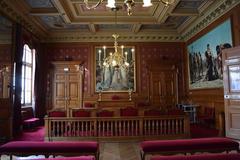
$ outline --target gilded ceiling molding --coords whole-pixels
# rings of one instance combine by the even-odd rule
[[[110,33],[107,35],[98,35],[100,34],[92,35],[82,35],[78,34],[72,35],[65,35],[67,36],[61,35],[57,35],[49,37],[50,38],[44,41],[45,43],[64,42],[113,42],[113,39]],[[181,42],[183,41],[180,36],[176,35],[178,34],[164,35],[157,34],[135,35],[129,35],[125,34],[127,35],[120,35],[120,37],[118,39],[119,43],[124,42]]]
[[[182,32],[182,39],[185,41],[187,41],[195,35],[205,28],[210,24],[229,11],[234,7],[240,3],[240,1],[238,0],[222,0],[224,1],[219,1],[219,3],[218,4],[214,6],[214,8],[207,10],[210,12],[206,12],[203,16],[198,18],[183,34]]]

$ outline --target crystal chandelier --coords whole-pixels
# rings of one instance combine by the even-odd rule
[[[124,58],[123,54],[121,54],[118,50],[119,46],[118,48],[117,38],[120,36],[118,34],[114,34],[112,35],[114,39],[114,53],[110,53],[110,55],[104,59],[103,66],[109,67],[110,66],[117,67],[121,66],[125,66],[128,67],[129,65],[129,63],[127,61],[127,53],[126,51],[125,56]]]
[[[134,0],[125,0],[124,3],[127,7],[127,11],[129,16],[132,15],[132,9],[135,4]],[[98,7],[104,0],[97,0],[99,1],[95,4],[91,6],[89,4],[88,0],[84,0],[84,4],[85,3],[87,9],[94,9]],[[107,4],[106,7],[108,7],[112,9],[112,8],[116,8],[117,7],[116,0],[107,0]],[[167,6],[172,4],[176,1],[174,0],[158,0],[160,1]],[[151,0],[143,0],[143,7],[148,7],[152,6],[152,4]]]
[[[108,67],[110,66],[117,67],[123,66],[128,67],[129,65],[128,61],[127,63],[127,54],[129,53],[125,52],[125,56],[124,58],[124,54],[120,53],[118,50],[118,44],[117,40],[119,36],[119,35],[115,33],[115,34],[112,35],[113,39],[114,37],[114,53],[110,53],[108,57],[106,57],[103,61],[103,66]],[[114,7],[116,8],[111,8],[113,9],[111,10],[115,12],[115,25],[117,25],[117,12],[119,9],[119,7]],[[123,49],[124,45],[123,47],[122,45],[122,51]]]

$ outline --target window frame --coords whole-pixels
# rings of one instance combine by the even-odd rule
[[[35,49],[31,49],[28,44],[24,44],[23,50],[22,65],[22,74],[21,78],[22,82],[21,99],[21,104],[24,108],[24,106],[29,106],[33,104],[33,86],[34,74],[33,76],[34,70],[33,72],[34,66],[34,59]],[[26,72],[29,67],[31,69],[30,76],[31,77],[27,77],[27,72]],[[30,53],[31,55],[31,62],[27,62],[27,57]],[[30,98],[28,101],[26,94],[28,92],[30,92]],[[30,85],[30,90],[28,91],[26,91],[27,86],[26,84]],[[28,80],[30,80],[30,84],[27,83],[29,83]]]

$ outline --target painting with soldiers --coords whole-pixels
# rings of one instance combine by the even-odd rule
[[[223,79],[222,56],[222,50],[228,48],[232,48],[232,40],[231,23],[230,19],[228,19],[209,32],[190,44],[188,46],[188,53],[189,75],[189,89],[214,88],[218,88],[223,86]]]

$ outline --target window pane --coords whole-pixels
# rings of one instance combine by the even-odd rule
[[[26,53],[26,62],[31,64],[32,62],[32,54],[31,50],[28,50]]]
[[[23,57],[22,61],[25,62],[26,60],[26,55],[27,47],[29,46],[25,45],[24,46],[23,53]]]
[[[24,98],[23,92],[24,93],[22,90],[21,97],[21,104],[25,103],[24,102],[23,99],[24,101],[23,97]]]
[[[31,103],[31,92],[25,92],[25,103]]]
[[[32,76],[32,69],[33,68],[26,66],[26,77],[27,79],[31,79],[32,78],[31,74]]]
[[[25,87],[25,91],[29,91],[27,92],[31,91],[31,79],[26,79],[25,82],[26,80]]]
[[[22,75],[22,85],[21,102],[23,105],[27,104],[31,104],[32,102],[32,84],[33,76],[32,78],[33,70],[33,54],[35,51],[36,50],[31,50],[28,45],[24,45],[23,52],[23,58]]]
[[[22,69],[22,78],[26,77],[25,76],[25,66],[23,64]]]

